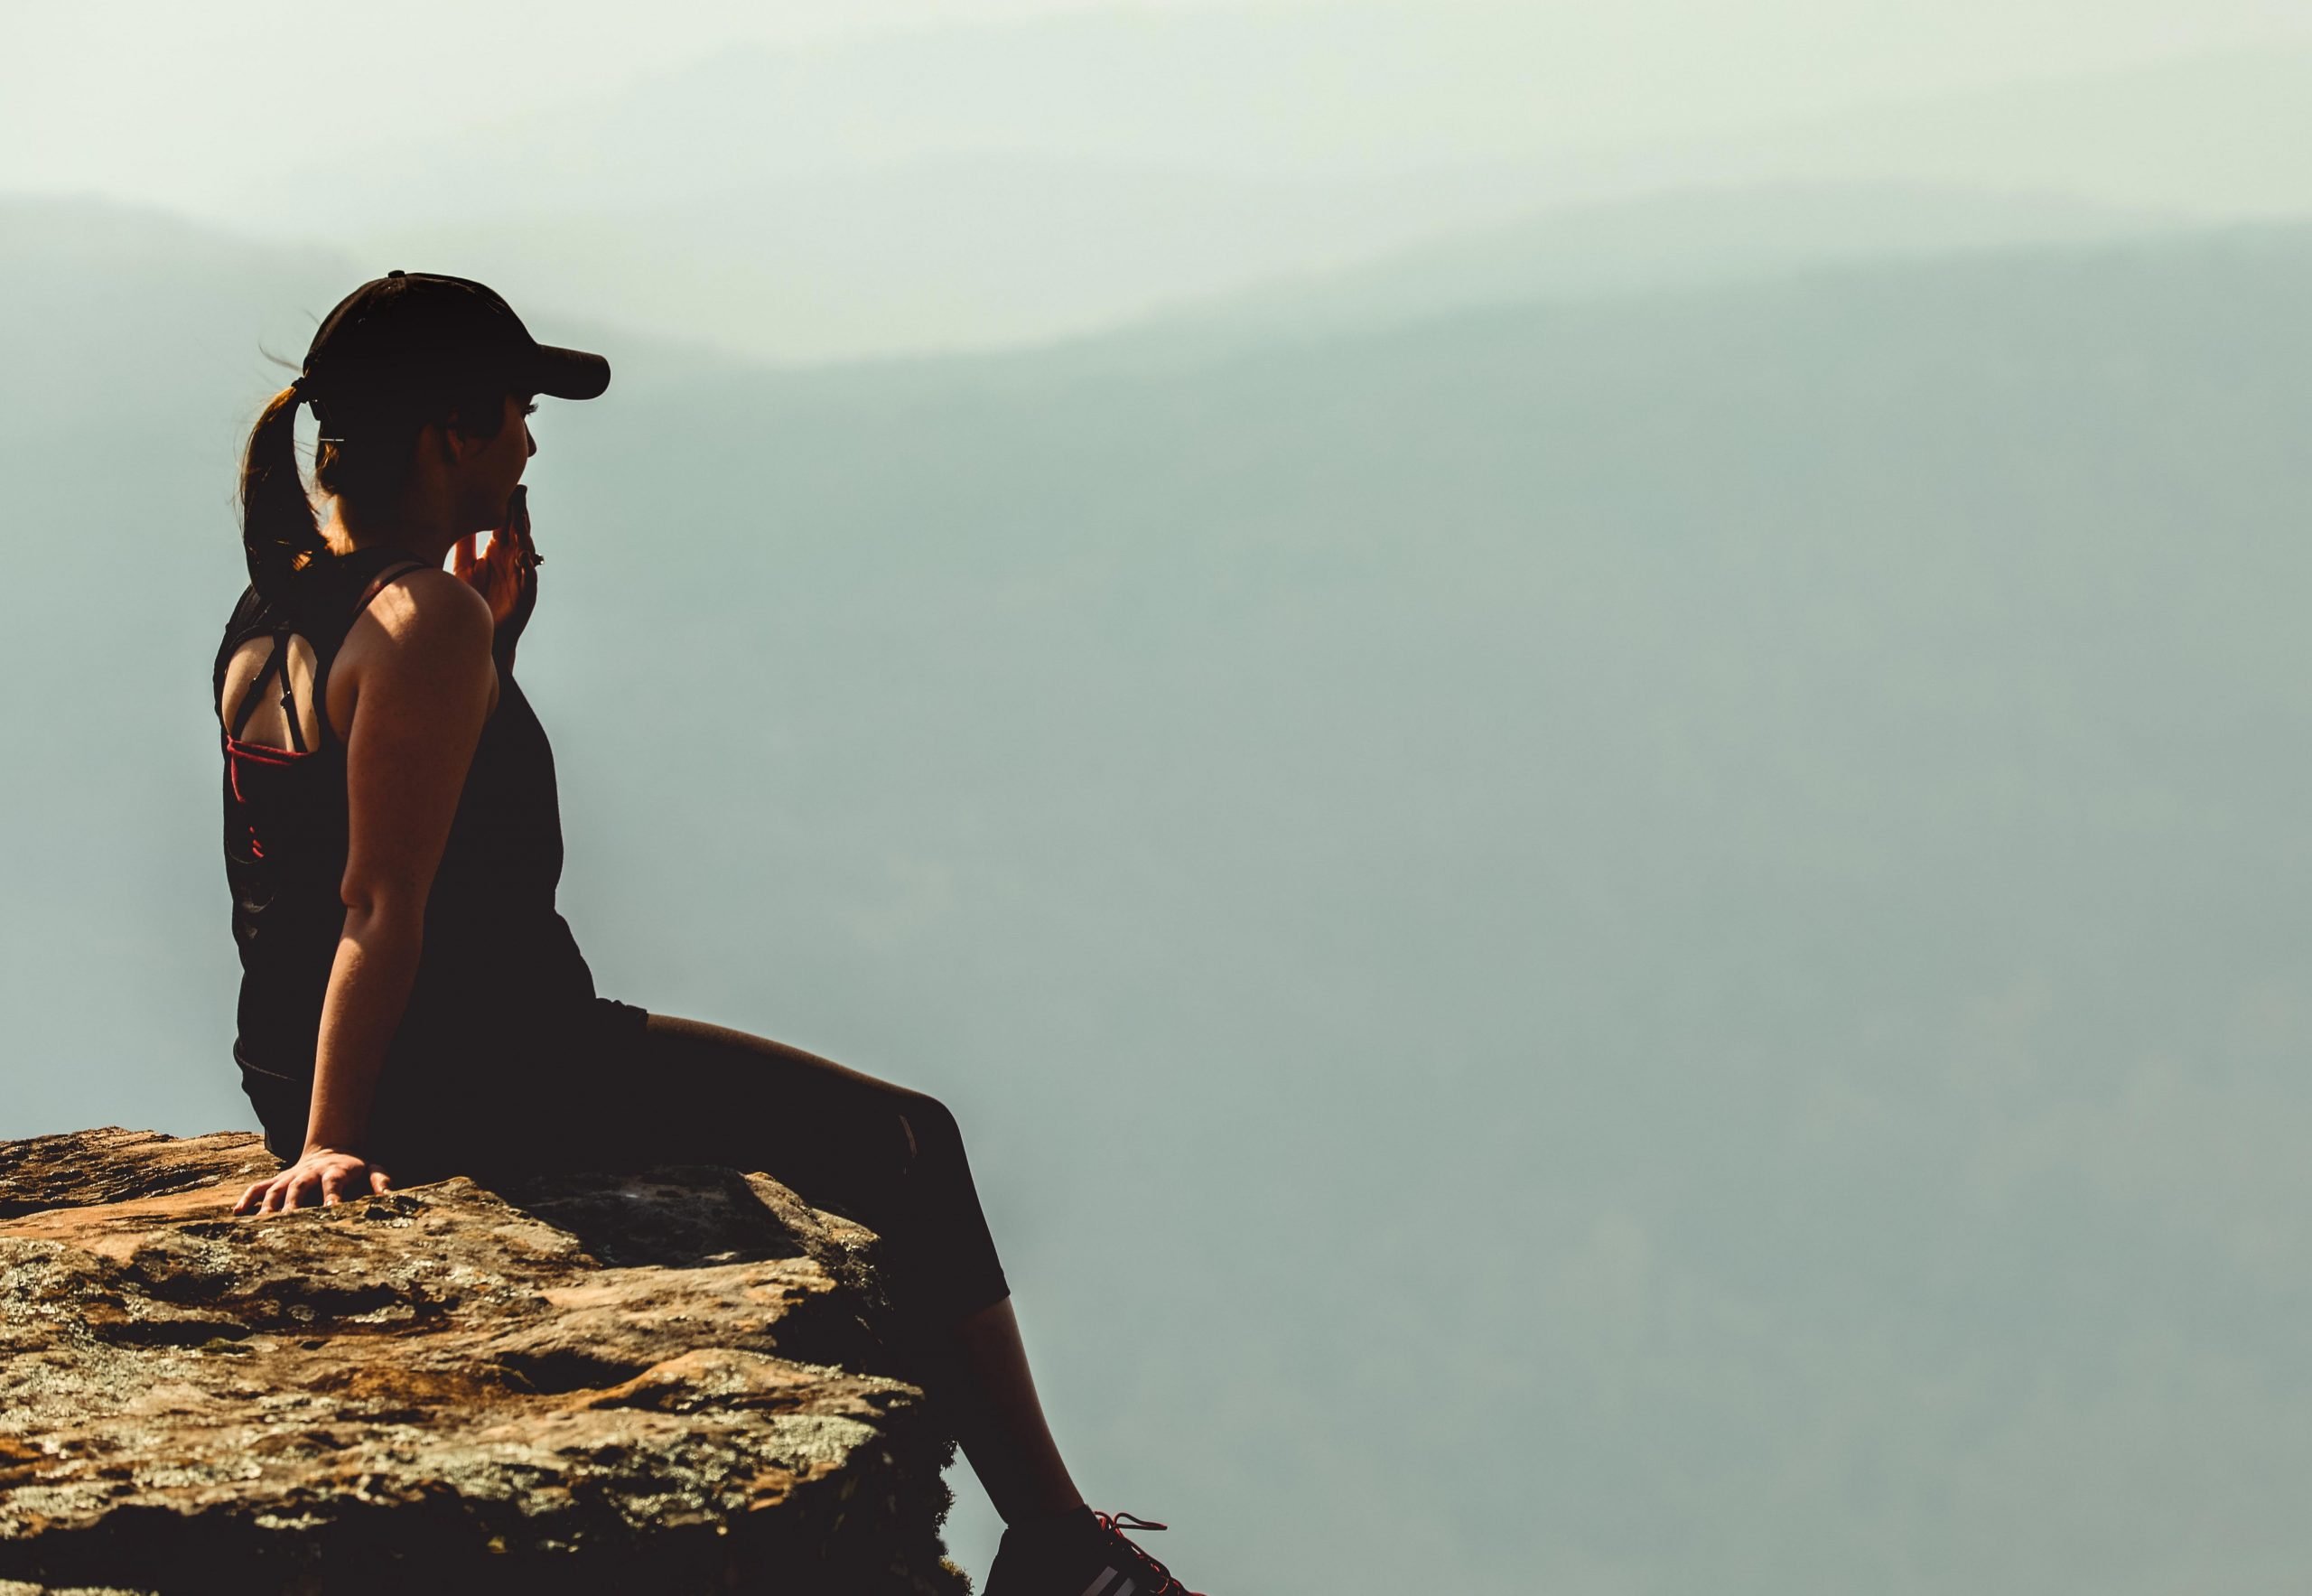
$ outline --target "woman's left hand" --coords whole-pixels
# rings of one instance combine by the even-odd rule
[[[299,1161],[269,1180],[251,1184],[234,1206],[234,1213],[278,1212],[306,1205],[309,1199],[324,1206],[333,1206],[350,1195],[369,1195],[386,1192],[391,1181],[387,1171],[357,1153],[325,1148],[308,1148]]]
[[[526,487],[517,485],[509,499],[505,524],[492,530],[487,551],[477,557],[475,536],[461,538],[452,550],[452,572],[481,593],[489,604],[496,626],[492,650],[501,669],[511,670],[517,640],[535,610],[537,595],[536,566],[540,562],[531,537]]]

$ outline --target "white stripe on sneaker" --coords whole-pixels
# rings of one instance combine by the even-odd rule
[[[1117,1575],[1118,1570],[1112,1566],[1105,1569],[1086,1589],[1080,1596],[1099,1596]],[[1132,1586],[1128,1580],[1116,1596],[1128,1596]]]

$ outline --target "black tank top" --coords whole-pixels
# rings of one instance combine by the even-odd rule
[[[340,895],[349,842],[345,749],[328,725],[328,673],[351,625],[384,584],[423,565],[392,550],[367,550],[323,560],[294,576],[275,602],[245,591],[228,624],[216,660],[211,704],[220,704],[229,660],[250,638],[272,637],[274,651],[219,733],[224,759],[224,853],[242,969],[235,1054],[246,1075],[311,1085],[323,998],[346,913]],[[478,1085],[477,1076],[538,1078],[595,1005],[592,976],[555,902],[564,856],[553,756],[545,731],[510,672],[501,671],[499,697],[480,734],[427,902],[420,969],[387,1062],[387,1079],[405,1091],[426,1079]],[[315,653],[311,698],[321,730],[317,746],[306,750],[292,707],[290,749],[245,742],[238,735],[268,687],[287,698],[288,638],[303,637]]]

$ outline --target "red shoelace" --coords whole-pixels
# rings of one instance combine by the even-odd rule
[[[1133,1554],[1157,1582],[1143,1592],[1136,1592],[1134,1596],[1202,1596],[1182,1585],[1163,1564],[1145,1550],[1123,1535],[1123,1531],[1162,1531],[1169,1527],[1165,1524],[1146,1520],[1127,1512],[1111,1516],[1095,1510],[1093,1517],[1102,1528],[1114,1534]]]

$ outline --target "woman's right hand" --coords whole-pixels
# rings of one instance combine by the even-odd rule
[[[388,1171],[356,1153],[327,1148],[308,1148],[296,1162],[269,1180],[251,1184],[231,1210],[238,1214],[258,1212],[274,1213],[307,1205],[307,1197],[322,1206],[335,1206],[348,1195],[378,1194],[389,1189]]]
[[[492,531],[487,553],[477,554],[477,536],[468,535],[452,546],[452,572],[480,592],[489,605],[495,626],[492,651],[501,668],[511,670],[515,649],[537,602],[536,555],[527,505],[527,488],[517,484],[509,498],[505,524]]]

